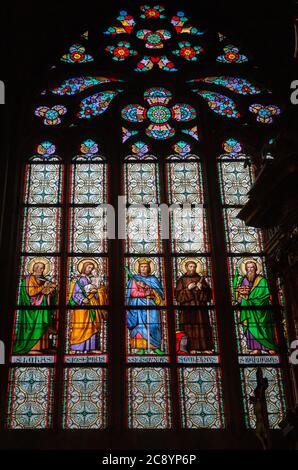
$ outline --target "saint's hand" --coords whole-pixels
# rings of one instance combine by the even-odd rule
[[[188,289],[191,290],[196,287],[196,283],[195,282],[191,282],[188,286]]]
[[[139,286],[144,288],[145,286],[146,288],[146,284],[142,281],[138,281],[135,283]]]
[[[242,286],[244,287],[239,287],[238,290],[241,296],[242,295],[247,295],[249,294],[251,289],[250,288],[249,286]]]

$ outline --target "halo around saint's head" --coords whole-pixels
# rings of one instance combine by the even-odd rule
[[[31,259],[27,264],[27,270],[31,275],[33,272],[33,268],[35,264],[39,263],[43,263],[45,267],[44,270],[43,275],[45,276],[51,271],[52,265],[50,261],[46,258],[42,257],[38,257]]]
[[[99,266],[98,261],[93,258],[82,258],[77,264],[77,271],[81,274],[82,274],[82,270],[84,265],[87,264],[93,264],[95,269],[99,270]]]
[[[261,272],[262,268],[260,263],[257,259],[251,258],[242,258],[239,262],[239,270],[244,276],[248,273],[246,273],[245,264],[249,262],[254,263],[257,267],[256,274],[258,274]]]
[[[196,265],[196,272],[199,274],[203,274],[203,265],[200,259],[196,258],[186,258],[181,261],[179,265],[179,269],[183,274],[187,272],[187,270],[186,265],[191,262],[195,263]]]
[[[151,259],[147,258],[138,258],[134,263],[133,268],[135,273],[139,274],[139,268],[140,264],[148,264],[150,267],[150,274],[154,274],[156,270],[156,266],[155,262]]]

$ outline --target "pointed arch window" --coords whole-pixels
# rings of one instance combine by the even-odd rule
[[[59,62],[51,69],[49,83],[39,96],[32,114],[41,136],[35,155],[27,160],[24,172],[24,191],[20,232],[18,283],[10,363],[7,415],[7,427],[11,429],[48,429],[53,428],[108,431],[116,428],[120,434],[125,430],[216,430],[230,429],[237,413],[248,428],[255,426],[250,396],[255,385],[256,368],[260,365],[269,382],[267,397],[270,426],[275,429],[284,414],[289,393],[285,387],[287,372],[286,358],[278,346],[284,342],[281,330],[275,281],[267,272],[261,231],[244,225],[237,216],[256,177],[241,140],[241,126],[251,135],[276,126],[283,108],[267,90],[256,84],[254,78],[243,78],[250,57],[220,33],[189,18],[186,13],[157,5],[153,7],[144,5],[131,11],[121,10],[115,22],[107,24],[99,36],[85,32],[77,43],[66,46]],[[122,217],[123,237],[109,237],[114,230]],[[124,216],[118,213],[115,205],[120,195],[124,202]],[[201,63],[209,73],[203,76],[199,73]]]

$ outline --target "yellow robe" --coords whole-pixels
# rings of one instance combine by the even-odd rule
[[[107,305],[107,295],[105,287],[101,287],[97,289],[98,298],[95,298],[95,294],[88,294],[89,304],[90,305],[94,306],[93,312],[95,313],[95,317],[93,321],[90,314],[92,310],[88,309],[75,309],[71,310],[70,332],[69,343],[72,344],[77,344],[81,343],[90,339],[93,335],[101,330],[102,324],[103,319],[106,319],[106,312],[99,309],[98,308],[99,305]],[[70,297],[71,297],[74,285],[71,288]]]

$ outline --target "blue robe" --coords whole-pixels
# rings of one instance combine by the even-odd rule
[[[130,309],[127,314],[127,325],[130,331],[131,338],[134,338],[138,333],[148,342],[148,329],[150,333],[149,337],[151,346],[161,349],[162,332],[160,318],[160,310],[151,309],[149,310],[139,308],[134,310]],[[128,280],[126,288],[126,304],[139,307],[146,306],[151,306],[155,305],[154,299],[141,297],[131,297],[131,289],[133,280]],[[134,275],[134,281],[142,281],[157,292],[161,298],[164,298],[161,284],[157,277],[153,275],[146,276],[138,275]],[[149,327],[147,327],[147,316],[149,316]]]

